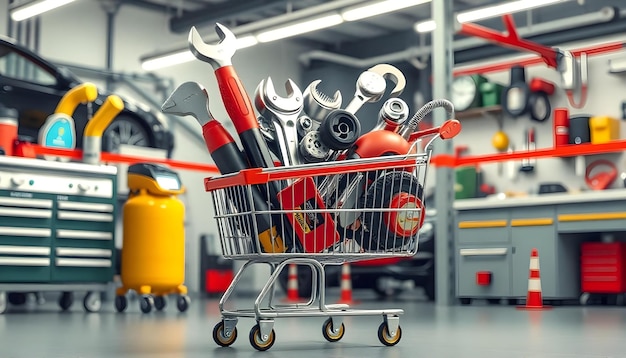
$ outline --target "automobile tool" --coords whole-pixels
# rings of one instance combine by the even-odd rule
[[[200,60],[208,63],[213,67],[222,99],[226,110],[236,129],[249,162],[252,167],[262,167],[269,168],[274,166],[270,151],[260,131],[259,126],[251,101],[234,68],[231,59],[236,50],[236,37],[229,29],[217,22],[215,28],[220,40],[219,44],[211,45],[204,43],[195,27],[191,28],[188,39],[190,51]],[[273,188],[273,196],[278,192],[279,188]]]
[[[451,85],[451,101],[454,105],[457,111],[464,111],[473,108],[482,106],[482,98],[480,90],[480,86],[488,80],[485,77],[480,75],[466,75],[457,77],[454,79]]]
[[[553,124],[554,146],[557,147],[566,145],[570,143],[570,124],[569,113],[567,108],[555,108],[553,116]]]
[[[103,104],[88,122],[84,130],[83,139],[83,162],[90,164],[97,164],[100,162],[100,158],[102,145],[102,135],[107,127],[124,108],[124,104],[121,98],[116,95],[109,95]]]
[[[535,131],[534,127],[525,130],[525,149],[527,152],[536,151]],[[532,172],[535,167],[535,159],[528,158],[524,158],[521,163],[520,170],[522,172]]]
[[[387,64],[379,64],[370,68],[359,75],[356,85],[356,91],[354,97],[344,110],[354,114],[367,102],[372,103],[379,101],[382,97],[386,88],[386,78],[395,83],[395,87],[390,94],[391,97],[397,97],[402,93],[406,85],[406,79],[402,72],[394,66]]]
[[[216,165],[222,174],[235,173],[249,167],[237,145],[232,137],[219,121],[214,118],[208,107],[209,96],[205,88],[196,82],[185,82],[176,88],[162,106],[162,111],[167,114],[182,116],[189,115],[195,118],[202,127],[202,132],[208,150]],[[275,226],[280,223],[280,218],[273,218],[266,214],[255,214],[259,240],[265,252],[277,253],[286,251],[285,245]],[[253,203],[255,211],[262,212],[268,212],[270,207],[261,191],[256,188],[251,190]],[[231,202],[236,208],[238,212],[251,212],[252,208],[246,196],[237,196],[243,200],[233,200],[236,193],[229,193]],[[241,227],[255,227],[248,224],[242,224]]]
[[[605,160],[598,160],[593,162],[587,167],[585,175],[585,181],[588,186],[593,190],[603,190],[608,188],[614,181],[618,177],[618,172],[616,167],[611,161]],[[604,170],[598,170],[598,168],[601,168],[604,167]]]
[[[303,107],[302,93],[296,84],[289,78],[284,85],[287,92],[287,97],[282,97],[277,94],[270,76],[260,82],[255,91],[255,105],[260,114],[265,118],[270,118],[273,126],[273,131],[281,153],[281,159],[284,166],[289,166],[301,164],[298,147],[298,133],[296,125],[299,116],[302,111]]]
[[[530,118],[536,121],[542,122],[548,119],[551,113],[551,107],[549,97],[551,95],[555,92],[555,85],[549,81],[539,78],[533,78],[530,83],[529,88],[531,92],[529,96],[529,104]]]
[[[525,68],[521,66],[512,66],[510,73],[510,84],[502,92],[502,98],[501,100],[503,109],[506,113],[515,118],[519,117],[528,113],[529,107],[530,88],[526,82]]]
[[[569,144],[578,144],[587,143],[591,142],[590,115],[576,115],[569,118],[569,134],[568,136]]]
[[[83,83],[73,88],[65,94],[57,106],[53,114],[48,117],[40,129],[38,137],[38,143],[45,147],[49,147],[65,149],[74,149],[76,145],[76,134],[74,121],[72,115],[80,103],[94,102],[98,94],[97,87],[91,83]],[[67,158],[47,156],[43,156],[47,160],[68,160]]]
[[[320,139],[319,135],[319,131],[311,131],[305,134],[300,142],[299,147],[299,151],[302,158],[305,162],[310,163],[321,162],[328,158],[331,151]]]
[[[384,102],[379,112],[377,125],[371,130],[387,130],[395,132],[407,120],[409,113],[409,108],[407,103],[403,100],[399,98],[391,98]]]
[[[4,151],[4,155],[11,156],[13,155],[13,151],[15,144],[15,142],[18,138],[18,111],[15,109],[6,107],[0,104],[0,148]]]
[[[311,125],[310,130],[316,130],[319,125],[330,112],[341,107],[342,103],[342,97],[341,92],[337,89],[332,98],[316,89],[321,82],[321,80],[315,80],[308,85],[303,92],[304,112],[312,122]]]
[[[361,133],[361,127],[360,122],[354,114],[346,110],[337,109],[330,112],[322,122],[319,128],[319,135],[321,142],[332,150],[336,151],[335,159],[342,153],[340,152],[351,147],[359,137]]]

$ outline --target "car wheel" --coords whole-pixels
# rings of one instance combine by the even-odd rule
[[[154,145],[151,142],[151,137],[148,131],[139,120],[129,116],[119,116],[108,126],[103,135],[103,142],[107,148],[108,151],[115,151],[121,144],[145,147],[150,147]]]

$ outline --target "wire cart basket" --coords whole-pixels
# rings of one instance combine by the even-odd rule
[[[418,249],[418,231],[424,219],[423,192],[433,143],[437,138],[446,139],[454,137],[461,129],[457,120],[449,120],[437,127],[412,133],[408,154],[331,161],[320,163],[284,167],[247,169],[239,172],[205,179],[205,190],[211,193],[223,255],[227,259],[245,261],[219,302],[222,319],[213,330],[214,342],[223,347],[232,345],[238,336],[236,326],[240,317],[253,318],[257,321],[249,335],[251,345],[261,352],[270,348],[275,343],[274,320],[279,317],[328,317],[322,328],[324,338],[331,342],[339,341],[345,333],[344,316],[382,315],[383,319],[378,331],[379,341],[388,347],[398,343],[401,337],[399,318],[403,309],[352,309],[346,304],[326,304],[325,299],[325,266],[381,258],[414,256]],[[294,304],[274,303],[275,284],[281,271],[291,264],[310,266],[312,273],[312,292],[308,302]],[[247,268],[256,263],[269,264],[271,274],[255,300],[253,308],[228,310],[225,305]],[[256,206],[260,198],[268,198],[260,211]]]

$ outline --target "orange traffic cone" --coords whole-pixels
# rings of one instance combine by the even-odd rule
[[[297,264],[289,264],[288,272],[287,295],[286,299],[283,301],[290,302],[297,302],[301,301],[299,296],[298,281],[297,268]]]
[[[350,267],[350,263],[343,263],[342,267],[341,282],[341,291],[340,298],[338,303],[347,304],[355,304],[359,302],[353,300],[352,295],[352,285]]]
[[[531,251],[528,288],[526,303],[524,306],[518,306],[517,309],[548,309],[552,307],[542,305],[543,301],[542,297],[540,275],[539,258],[538,251],[535,247]]]

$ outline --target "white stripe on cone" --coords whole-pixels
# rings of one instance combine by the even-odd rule
[[[349,264],[343,264],[342,268],[342,272],[341,289],[344,290],[351,290],[352,286],[351,285],[350,272],[350,268]]]
[[[288,274],[288,289],[298,290],[297,269],[297,265],[293,264],[292,263],[289,267]]]
[[[528,291],[533,292],[541,292],[541,283],[539,278],[530,278],[528,282]]]
[[[539,261],[538,257],[531,257],[530,262],[530,270],[539,270]]]

